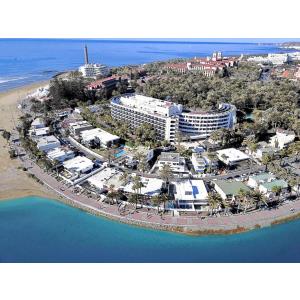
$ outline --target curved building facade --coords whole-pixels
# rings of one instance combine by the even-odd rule
[[[185,137],[192,139],[199,139],[208,137],[214,131],[221,128],[232,128],[236,121],[236,111],[235,106],[226,103],[220,104],[218,109],[209,112],[183,111],[182,105],[145,96],[133,94],[128,94],[120,96],[113,97],[111,101],[111,114],[114,119],[128,123],[133,128],[138,127],[144,123],[150,124],[156,131],[160,140],[166,140],[174,142],[179,131]]]
[[[232,105],[227,103],[223,103],[219,105],[218,109],[211,111],[204,111],[198,112],[194,111],[182,112],[179,116],[179,130],[184,136],[188,136],[193,139],[200,138],[206,138],[214,131],[221,128],[232,128],[236,122],[236,108]]]

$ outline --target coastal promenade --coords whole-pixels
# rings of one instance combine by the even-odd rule
[[[84,195],[74,193],[72,189],[67,187],[63,183],[58,181],[53,177],[45,172],[27,157],[22,159],[22,164],[27,168],[30,173],[34,175],[47,187],[59,195],[61,200],[66,203],[89,212],[93,214],[102,216],[122,222],[140,226],[149,227],[155,229],[174,231],[194,234],[213,233],[223,233],[240,232],[256,228],[268,226],[272,225],[276,222],[281,222],[288,218],[296,218],[300,213],[300,201],[298,200],[284,204],[276,209],[270,209],[252,212],[253,213],[224,216],[225,215],[215,216],[209,216],[204,218],[200,216],[172,216],[167,214],[161,215],[145,210],[139,210],[129,209],[126,214],[122,213],[117,205],[110,205]]]

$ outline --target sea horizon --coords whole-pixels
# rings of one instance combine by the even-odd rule
[[[58,39],[32,38],[27,39],[23,38],[15,39],[2,38],[0,41],[0,92],[7,91],[11,89],[25,86],[37,82],[50,79],[58,73],[77,69],[83,62],[83,48],[86,43],[88,47],[90,59],[92,63],[102,63],[112,67],[128,65],[137,65],[150,63],[155,61],[159,61],[180,58],[187,58],[196,56],[203,57],[210,55],[214,51],[222,51],[225,56],[238,56],[242,54],[248,55],[252,54],[255,55],[290,51],[278,47],[277,43],[288,41],[285,39],[154,39],[126,39],[122,38],[108,39]],[[296,41],[300,39],[290,39]]]

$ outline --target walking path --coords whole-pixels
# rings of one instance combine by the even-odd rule
[[[206,232],[213,233],[213,231],[222,233],[228,231],[242,231],[259,227],[270,226],[275,220],[279,220],[288,217],[296,217],[300,212],[300,202],[299,200],[285,204],[276,209],[257,211],[251,213],[227,216],[211,217],[207,217],[204,219],[199,216],[179,216],[163,215],[163,216],[145,211],[133,211],[126,215],[120,213],[118,205],[113,205],[105,204],[87,196],[75,194],[71,188],[67,188],[63,183],[58,181],[53,177],[45,172],[26,157],[22,159],[23,165],[28,168],[28,172],[33,174],[49,188],[64,198],[64,202],[88,211],[95,214],[104,216],[112,219],[131,224],[159,229],[185,232],[190,233],[197,233]]]

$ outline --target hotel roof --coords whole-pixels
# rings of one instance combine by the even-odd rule
[[[158,99],[137,94],[127,94],[119,97],[113,98],[112,103],[113,104],[123,105],[124,106],[135,110],[139,112],[145,113],[149,113],[155,115],[159,115],[164,117],[168,117],[174,115],[178,115],[182,110],[182,105],[180,105],[170,101],[165,101]]]

